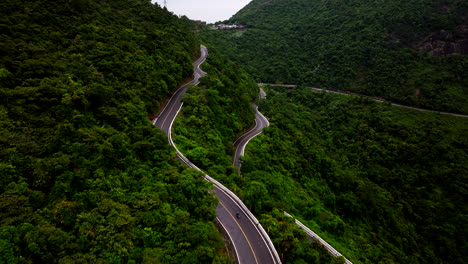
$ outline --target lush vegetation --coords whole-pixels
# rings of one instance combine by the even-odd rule
[[[259,82],[315,85],[331,88],[349,90],[421,107],[455,112],[468,113],[467,89],[468,85],[468,56],[456,55],[456,52],[468,52],[468,32],[466,28],[468,21],[468,2],[461,0],[448,1],[428,0],[409,1],[395,0],[384,1],[364,0],[329,0],[325,1],[311,0],[255,0],[230,19],[228,23],[246,24],[249,28],[242,32],[228,31],[204,30],[204,38],[222,47],[231,59],[247,66],[247,71]],[[430,56],[429,52],[423,51],[425,44],[435,48],[437,43],[444,47],[441,56]],[[451,47],[463,42],[464,48],[457,50]]]
[[[221,238],[213,223],[216,201],[207,191],[211,188],[197,173],[181,165],[163,133],[150,124],[148,117],[157,110],[163,98],[192,73],[192,58],[197,56],[199,48],[188,22],[180,19],[146,0],[90,0],[26,1],[4,0],[0,5],[0,263],[221,263],[227,260],[219,254],[223,248]]]
[[[462,118],[417,112],[388,106],[357,97],[314,92],[309,89],[274,88],[268,90],[268,99],[261,102],[261,109],[270,120],[271,126],[249,144],[237,183],[243,191],[243,199],[255,213],[270,212],[276,208],[285,210],[300,218],[355,263],[466,263],[468,216],[467,198],[468,152],[468,121]]]
[[[233,140],[253,126],[254,115],[252,104],[258,96],[258,87],[248,75],[237,65],[230,62],[215,48],[210,48],[210,54],[206,63],[201,66],[208,74],[202,79],[200,85],[190,87],[183,99],[184,104],[174,124],[174,142],[184,155],[210,175],[221,181],[242,197],[247,204],[258,216],[263,226],[269,233],[277,250],[285,263],[342,263],[342,259],[333,258],[319,245],[310,243],[304,231],[297,226],[292,219],[285,216],[278,210],[270,212],[256,207],[253,203],[258,196],[264,199],[265,189],[256,188],[260,186],[255,181],[240,188],[236,183],[239,179],[238,170],[232,167]]]
[[[180,19],[147,0],[91,0],[25,1],[4,0],[0,8],[0,263],[226,263],[221,238],[213,224],[216,200],[208,193],[210,185],[201,179],[198,173],[181,165],[163,133],[149,122],[166,96],[192,74],[192,60],[199,55],[199,44],[187,19]],[[254,124],[252,105],[259,91],[251,77],[212,48],[210,56],[203,68],[209,73],[198,87],[192,86],[184,98],[184,107],[175,123],[176,143],[189,159],[233,189],[258,216],[286,263],[339,263],[344,260],[330,257],[320,246],[308,242],[305,233],[279,211],[286,210],[299,218],[328,240],[355,263],[466,263],[468,221],[467,194],[468,157],[467,122],[462,119],[393,108],[360,98],[318,93],[305,89],[269,89],[269,98],[260,104],[273,125],[249,145],[240,173],[232,167],[232,141]],[[421,106],[466,113],[467,59],[462,56],[430,56],[412,49],[414,44],[434,30],[444,29],[455,32],[467,12],[466,1],[357,1],[311,1],[257,0],[231,20],[253,26],[246,31],[233,33],[206,30],[202,37],[240,62],[260,81],[316,84],[361,92]],[[451,12],[440,11],[441,5]]]
[[[249,144],[239,175],[232,173],[231,166],[222,167],[228,160],[222,148],[234,140],[229,134],[220,132],[229,130],[234,123],[216,122],[211,109],[220,109],[221,93],[216,93],[216,101],[208,104],[208,91],[194,90],[187,97],[191,109],[185,112],[184,121],[194,108],[205,109],[189,122],[180,122],[176,131],[184,132],[184,126],[190,126],[190,133],[178,138],[186,154],[191,155],[195,149],[202,149],[206,154],[198,163],[237,193],[248,207],[256,214],[271,237],[283,260],[289,263],[326,263],[343,261],[331,258],[317,245],[308,243],[304,233],[297,229],[292,220],[282,215],[281,210],[288,211],[305,223],[355,263],[466,263],[466,242],[468,226],[466,219],[468,213],[467,202],[468,142],[466,137],[468,126],[466,119],[397,108],[358,97],[315,92],[309,89],[269,88],[267,100],[260,101],[261,109],[270,120],[271,126]],[[216,144],[205,144],[207,133],[218,135]]]
[[[202,169],[208,169],[208,174],[212,176],[223,175],[229,175],[233,173],[231,153],[233,152],[233,140],[253,126],[254,114],[252,104],[258,96],[259,89],[255,82],[243,71],[239,67],[228,60],[216,49],[210,47],[207,61],[202,65],[202,69],[208,73],[198,86],[191,86],[183,98],[184,106],[174,124],[174,141],[177,146],[187,158]]]

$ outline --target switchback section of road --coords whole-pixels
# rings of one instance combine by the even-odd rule
[[[212,182],[214,186],[215,195],[219,200],[219,204],[216,210],[217,219],[230,238],[236,253],[238,263],[243,264],[257,263],[255,264],[272,263],[276,264],[282,263],[272,242],[267,234],[256,218],[238,197],[224,186],[209,176],[205,174],[194,164],[189,160],[178,150],[173,141],[171,131],[173,123],[179,112],[183,104],[181,99],[190,84],[199,85],[199,78],[203,77],[206,73],[201,70],[200,66],[206,59],[208,55],[207,47],[201,46],[201,56],[194,64],[194,78],[188,83],[180,87],[172,96],[160,114],[152,123],[158,126],[168,137],[169,144],[173,146],[180,160],[186,165],[203,173],[206,180]]]
[[[263,114],[258,111],[258,106],[254,104],[253,106],[255,110],[255,123],[254,127],[244,134],[237,138],[237,140],[233,143],[235,150],[233,157],[233,165],[238,168],[241,166],[240,161],[240,157],[244,155],[245,148],[249,141],[262,132],[264,128],[269,126],[269,122],[263,115]],[[259,98],[262,99],[266,98],[266,94],[261,88],[260,90]]]
[[[254,105],[256,113],[255,120],[255,126],[250,130],[244,134],[239,137],[234,143],[235,151],[233,157],[233,164],[236,168],[241,166],[239,158],[244,155],[244,151],[246,146],[249,142],[252,139],[263,131],[263,128],[268,127],[270,123],[262,113],[258,111],[258,106]],[[313,241],[322,245],[329,253],[335,257],[344,257],[346,264],[351,264],[353,263],[346,258],[334,248],[323,239],[310,229],[299,221],[300,220],[295,219],[295,223],[305,231],[309,238]],[[266,98],[266,93],[260,88],[260,99]],[[292,217],[291,215],[284,211],[285,216]]]
[[[347,91],[327,88],[322,88],[311,86],[307,86],[304,88],[308,88],[316,91],[334,93],[339,94],[350,95],[354,95],[367,98],[374,101],[381,103],[387,103],[393,106],[409,109],[417,111],[437,113],[441,114],[448,115],[465,118],[468,118],[468,115],[453,113],[420,108],[408,106],[395,103],[379,97],[375,97],[361,94]],[[298,86],[297,85],[285,84],[279,84],[261,83],[257,83],[258,86],[287,87],[293,88]]]

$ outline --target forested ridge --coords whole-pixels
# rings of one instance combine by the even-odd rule
[[[284,263],[343,263],[342,259],[333,258],[318,244],[309,242],[304,232],[281,212],[286,210],[308,225],[355,263],[466,263],[467,242],[467,122],[462,119],[395,108],[360,98],[314,92],[308,89],[267,88],[268,98],[259,103],[272,126],[248,145],[240,172],[231,165],[232,141],[253,125],[254,112],[251,106],[258,94],[258,88],[249,73],[261,81],[318,85],[351,90],[428,108],[466,113],[467,58],[460,55],[465,41],[466,1],[357,1],[255,0],[230,21],[249,25],[245,32],[224,32],[202,29],[202,38],[210,50],[210,56],[202,68],[209,73],[198,86],[191,86],[183,99],[184,106],[174,124],[174,142],[187,157],[236,193],[258,218],[269,234]],[[150,123],[166,97],[192,75],[192,61],[199,56],[199,42],[188,19],[177,17],[147,0],[39,0],[27,1],[3,0],[0,8],[0,263],[228,263],[221,238],[214,225],[216,200],[208,191],[213,187],[201,178],[199,173],[182,165],[162,132]],[[453,45],[441,50],[439,41]],[[222,53],[242,64],[230,62]]]
[[[231,62],[217,49],[209,46],[210,55],[202,67],[207,73],[198,86],[190,86],[183,99],[184,104],[174,124],[174,142],[178,148],[185,156],[209,175],[220,181],[237,194],[255,214],[269,234],[281,258],[284,263],[343,263],[341,259],[334,258],[323,248],[318,244],[309,242],[306,233],[295,224],[293,219],[285,216],[279,210],[269,207],[272,211],[261,210],[254,204],[262,204],[265,193],[263,189],[257,189],[258,183],[247,184],[245,176],[238,174],[238,169],[233,167],[232,163],[233,143],[237,137],[244,133],[253,126],[255,117],[252,103],[256,102],[259,90],[252,78],[243,71],[241,66]],[[266,200],[271,201],[272,197]],[[239,181],[243,183],[238,185]]]
[[[277,208],[286,210],[299,218],[355,263],[465,263],[467,244],[467,185],[468,159],[466,134],[468,125],[465,119],[402,109],[356,97],[315,92],[309,89],[267,88],[268,99],[261,102],[260,110],[269,118],[271,125],[248,145],[241,170],[243,176],[239,184],[246,194],[251,193],[253,200],[248,196],[242,196],[255,212],[267,212]]]
[[[255,117],[251,104],[255,101],[258,95],[259,88],[249,75],[240,69],[238,65],[232,63],[218,50],[210,47],[210,55],[201,67],[208,74],[200,80],[200,84],[196,86],[190,86],[182,100],[184,104],[174,124],[174,141],[177,146],[188,159],[199,167],[207,172],[210,176],[229,175],[234,172],[231,167],[232,160],[230,156],[233,150],[232,142],[241,134],[249,129],[253,124]]]
[[[192,76],[192,59],[198,57],[199,45],[187,19],[181,19],[147,0],[88,0],[28,1],[6,0],[0,3],[0,263],[223,263],[228,260],[222,255],[223,243],[214,225],[216,200],[207,191],[212,187],[195,172],[181,165],[164,134],[150,123],[149,119],[158,109],[162,100],[181,83]]]
[[[465,218],[468,213],[466,179],[468,162],[466,133],[468,125],[466,119],[397,108],[358,97],[315,92],[311,89],[267,88],[267,100],[260,101],[260,107],[272,124],[248,144],[242,163],[240,174],[233,173],[230,166],[223,168],[206,155],[198,162],[219,180],[235,191],[247,206],[258,218],[271,237],[284,263],[339,263],[343,260],[332,258],[317,245],[308,242],[304,233],[288,218],[282,214],[282,210],[289,212],[301,220],[354,263],[466,263],[466,242],[468,223]],[[224,142],[232,142],[231,137],[221,137],[233,124],[216,122],[210,111],[220,106],[199,99],[211,100],[205,91],[196,101],[192,99],[190,109],[198,107],[207,109],[198,115],[199,126],[191,126],[190,131],[181,141],[186,153],[201,149],[208,153],[217,153],[216,158],[219,162],[224,154],[220,150]],[[217,148],[214,143],[207,146],[205,132],[219,135]],[[217,125],[206,131],[204,123]],[[183,133],[184,126],[175,129]]]
[[[227,31],[205,30],[204,35],[212,42],[222,46],[231,59],[245,65],[247,70],[258,82],[313,85],[352,91],[374,96],[380,96],[390,100],[416,106],[438,110],[464,113],[468,113],[467,89],[468,84],[468,5],[466,1],[457,0],[451,1],[425,0],[411,1],[391,0],[387,1],[359,0],[340,1],[336,0],[319,1],[315,0],[254,0],[230,19],[227,23],[247,25],[247,29],[243,31]]]

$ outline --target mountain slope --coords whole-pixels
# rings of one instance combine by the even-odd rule
[[[209,45],[210,55],[207,60],[202,66],[207,75],[200,80],[201,84],[189,88],[183,99],[184,104],[174,124],[173,136],[175,144],[187,157],[211,176],[224,184],[241,196],[243,201],[248,201],[247,208],[256,211],[256,215],[264,226],[273,242],[283,263],[341,263],[318,244],[310,243],[305,232],[295,224],[292,218],[287,217],[281,212],[276,210],[269,215],[262,215],[263,211],[258,210],[258,204],[271,204],[270,199],[263,196],[265,189],[257,189],[258,182],[254,181],[239,188],[239,185],[247,183],[244,179],[232,165],[233,141],[240,135],[251,127],[255,118],[252,104],[258,96],[258,87],[248,74],[244,72],[241,65],[235,64],[226,59],[220,50]],[[255,199],[261,195],[261,200]]]
[[[267,87],[268,98],[260,104],[260,109],[270,121],[270,127],[248,144],[241,171],[240,188],[248,195],[242,196],[244,202],[252,207],[257,214],[268,212],[273,208],[281,208],[299,218],[354,263],[465,263],[467,228],[466,215],[468,211],[467,202],[466,176],[468,169],[467,136],[468,121],[464,118],[438,115],[394,107],[353,96],[339,95],[314,91],[310,89],[294,89],[275,87]]]
[[[137,0],[99,1],[86,0],[32,1],[19,1],[7,0],[0,4],[0,263],[222,263],[227,260],[220,253],[223,247],[221,238],[213,223],[216,201],[207,191],[212,188],[198,174],[181,165],[162,132],[150,123],[148,117],[158,110],[161,101],[182,82],[192,74],[192,58],[197,56],[199,45],[186,21],[180,19],[148,1]]]
[[[304,84],[356,91],[370,95],[382,96],[388,99],[414,105],[440,110],[468,113],[467,89],[468,85],[468,57],[459,54],[467,54],[468,27],[467,20],[468,7],[466,1],[433,1],[429,0],[409,1],[392,0],[388,1],[353,0],[345,1],[329,0],[325,1],[287,0],[254,0],[230,19],[229,23],[245,24],[249,27],[246,31],[238,33],[225,32],[219,33],[226,42],[225,47],[231,58],[248,66],[249,72],[262,82]],[[212,31],[207,34],[216,34]]]

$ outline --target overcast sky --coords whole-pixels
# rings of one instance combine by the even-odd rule
[[[177,15],[185,15],[189,18],[193,20],[202,20],[211,23],[228,19],[238,11],[250,2],[252,0],[167,0],[167,9]],[[162,7],[164,0],[153,0],[153,2],[157,2]]]

